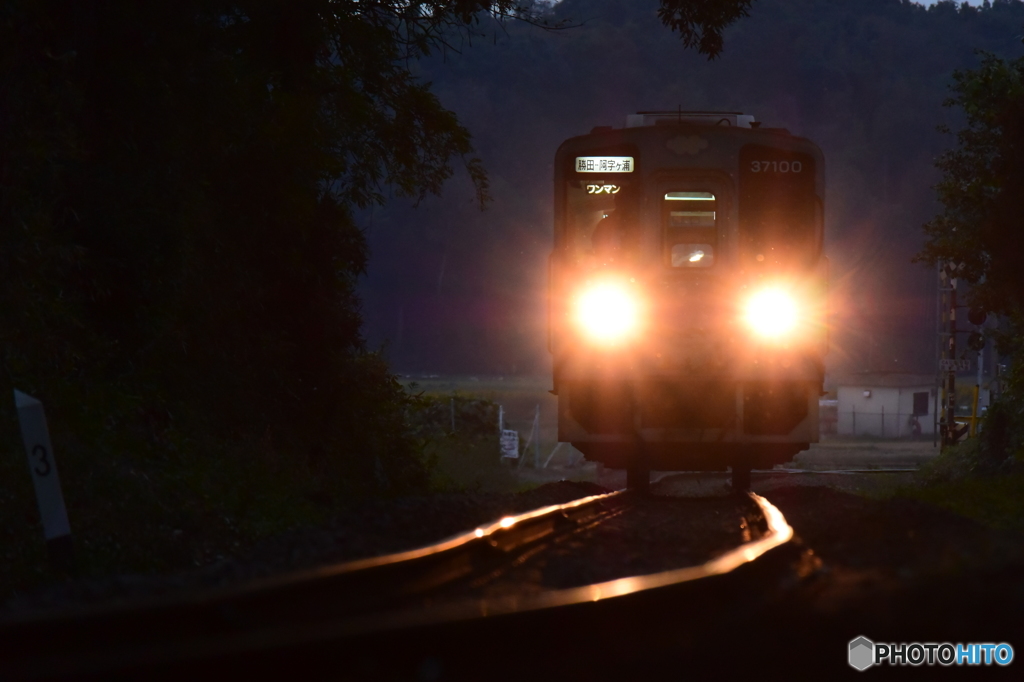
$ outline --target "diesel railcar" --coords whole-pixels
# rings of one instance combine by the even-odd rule
[[[734,112],[675,112],[642,112],[628,117],[624,128],[600,127],[560,144],[554,163],[554,246],[549,265],[549,349],[553,356],[553,393],[557,395],[559,440],[571,443],[589,459],[626,471],[629,487],[645,488],[652,470],[731,470],[734,487],[748,488],[751,468],[771,468],[818,441],[818,399],[822,393],[827,343],[827,260],[823,252],[825,175],[823,152],[812,142],[782,129],[762,127],[752,116]]]

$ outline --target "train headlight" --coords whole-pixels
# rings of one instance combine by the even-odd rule
[[[593,285],[581,293],[577,300],[576,321],[581,329],[594,341],[605,344],[613,344],[631,336],[638,330],[640,319],[640,306],[635,293],[622,283],[614,282],[601,282]]]
[[[795,329],[798,319],[798,307],[794,298],[784,290],[776,288],[768,288],[755,293],[747,302],[744,314],[744,318],[747,324],[757,335],[767,339],[778,339],[786,336]]]

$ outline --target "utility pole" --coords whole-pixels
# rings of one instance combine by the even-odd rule
[[[933,425],[933,447],[937,446],[940,433],[940,399],[942,395],[941,384],[943,378],[941,372],[941,363],[944,356],[943,338],[944,334],[944,314],[945,290],[944,285],[945,277],[942,262],[936,264],[936,279],[937,287],[935,303],[935,322],[936,336],[934,360],[937,373],[936,378],[936,386],[932,409]]]
[[[946,405],[942,435],[942,446],[955,444],[963,434],[964,431],[958,428],[955,420],[956,398],[956,373],[960,364],[956,359],[957,309],[957,273],[964,267],[963,263],[956,264],[948,261],[940,274],[943,280],[948,279],[949,306],[948,311],[949,318],[947,356],[940,363],[946,371]]]
[[[950,363],[947,378],[946,432],[943,445],[955,444],[956,440],[955,406],[956,402],[955,386],[956,372],[954,364]],[[957,280],[955,276],[957,268],[951,263],[949,264],[950,294],[948,358],[952,360],[956,360],[956,302],[957,298],[956,294]]]

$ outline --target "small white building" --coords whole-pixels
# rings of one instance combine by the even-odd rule
[[[837,386],[837,416],[836,431],[838,435],[873,436],[887,438],[899,438],[914,435],[930,435],[935,432],[936,390],[936,376],[893,372],[889,373],[860,373],[835,377],[832,383]]]

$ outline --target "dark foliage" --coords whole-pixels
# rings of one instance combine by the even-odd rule
[[[420,396],[410,412],[410,423],[416,436],[426,439],[438,439],[455,433],[471,438],[489,438],[492,442],[496,442],[499,407],[493,400],[484,399],[461,395],[443,396]]]
[[[212,451],[254,436],[292,457],[330,467],[341,480],[375,480],[390,492],[423,485],[427,478],[412,435],[403,425],[408,400],[377,355],[366,352],[355,285],[368,263],[367,240],[352,220],[352,210],[385,203],[389,194],[417,201],[438,192],[457,164],[466,172],[478,207],[488,200],[488,183],[467,131],[412,70],[418,58],[455,53],[517,21],[557,29],[568,21],[546,16],[543,6],[506,0],[359,1],[163,0],[141,3],[118,0],[3,0],[0,4],[0,327],[1,395],[16,386],[44,400],[57,436],[85,452],[159,450],[181,440]],[[17,443],[10,401],[0,401],[5,439]]]
[[[949,262],[964,264],[961,277],[971,284],[969,301],[973,305],[1001,316],[996,338],[1010,365],[1003,400],[989,412],[981,439],[982,457],[1000,463],[1024,448],[1024,271],[1020,260],[1024,250],[1024,233],[1021,229],[1021,217],[1024,213],[1024,57],[1008,61],[991,54],[981,53],[981,64],[975,69],[958,71],[953,75],[952,96],[945,105],[962,109],[966,125],[956,133],[956,147],[944,153],[936,163],[944,174],[936,188],[943,211],[924,227],[928,240],[919,259],[931,264]]]
[[[307,3],[113,2],[11,2],[0,7],[0,82],[3,86],[0,257],[7,275],[2,288],[4,385],[33,392],[48,403],[56,430],[102,431],[82,422],[102,420],[109,431],[141,431],[157,443],[170,430],[228,441],[248,433],[269,433],[283,451],[337,460],[350,477],[366,473],[376,458],[395,467],[388,480],[397,488],[425,479],[401,424],[404,396],[378,359],[364,352],[354,282],[366,266],[366,241],[351,221],[350,208],[382,201],[384,186],[413,197],[437,190],[451,172],[450,160],[470,152],[469,134],[408,71],[402,60],[424,52],[439,21],[405,21],[396,5]],[[487,190],[476,160],[466,162],[481,195]],[[448,23],[461,23],[458,3],[441,14]]]
[[[920,259],[930,263],[952,261],[965,263],[962,277],[972,284],[972,302],[981,305],[985,310],[1005,315],[1024,310],[1024,271],[1020,268],[1018,255],[1024,252],[1024,235],[1019,228],[1019,219],[1024,206],[1024,58],[1006,62],[990,54],[982,54],[981,64],[977,69],[956,71],[952,87],[954,94],[945,104],[963,110],[967,125],[956,134],[957,146],[940,157],[936,165],[944,174],[936,188],[943,211],[925,226],[928,241]]]
[[[664,25],[679,33],[684,45],[690,48],[697,48],[711,60],[720,54],[724,46],[723,33],[726,28],[740,18],[748,16],[753,0],[722,0],[718,2],[694,2],[690,0],[663,0],[657,15]]]

